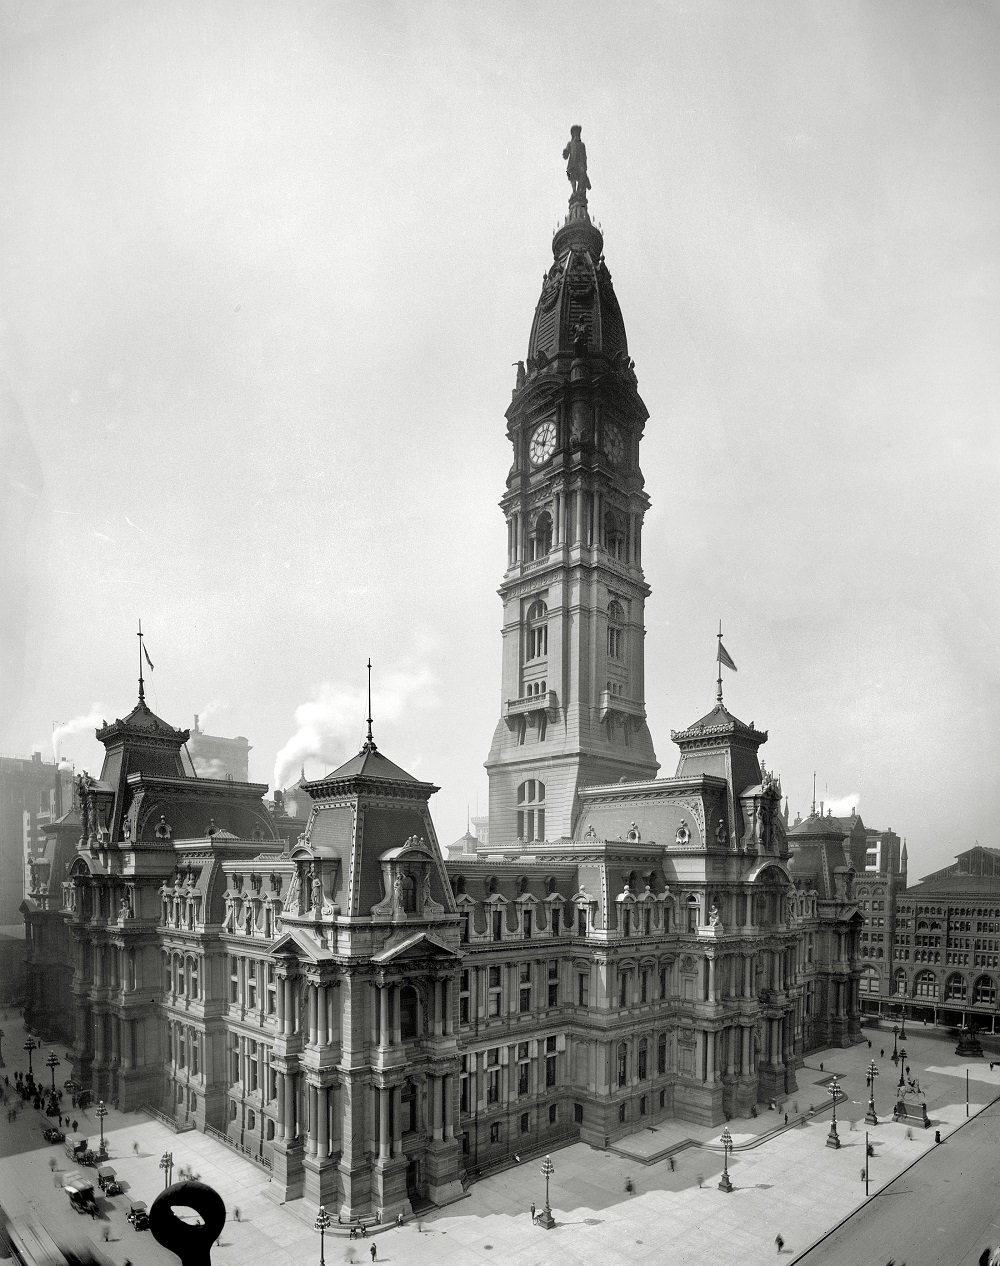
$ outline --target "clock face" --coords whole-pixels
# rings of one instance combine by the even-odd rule
[[[625,450],[624,440],[621,431],[613,423],[606,423],[603,429],[603,449],[610,462],[615,465],[620,464],[624,456]]]
[[[539,466],[549,460],[555,451],[556,443],[556,429],[554,421],[550,420],[539,425],[532,433],[529,446],[529,455],[532,465]]]

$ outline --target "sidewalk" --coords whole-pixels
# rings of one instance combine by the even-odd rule
[[[325,1239],[325,1262],[369,1262],[371,1242],[377,1243],[378,1260],[417,1266],[461,1266],[465,1263],[610,1263],[661,1262],[668,1242],[671,1259],[686,1266],[774,1262],[776,1233],[783,1234],[787,1261],[864,1201],[863,1166],[866,1127],[876,1150],[870,1164],[872,1193],[934,1144],[934,1127],[945,1135],[965,1120],[965,1072],[970,1071],[971,1114],[1000,1094],[1000,1067],[991,1073],[987,1061],[959,1061],[953,1045],[916,1031],[906,1041],[909,1064],[923,1086],[933,1128],[925,1131],[891,1123],[898,1073],[891,1062],[892,1034],[869,1028],[864,1032],[874,1045],[817,1052],[798,1073],[799,1091],[775,1112],[762,1107],[758,1118],[729,1122],[737,1146],[729,1162],[733,1193],[717,1190],[723,1162],[718,1130],[668,1121],[602,1152],[578,1143],[552,1153],[551,1203],[557,1225],[551,1232],[531,1223],[529,1205],[544,1206],[545,1186],[539,1158],[475,1183],[464,1200],[404,1226],[383,1228],[369,1241],[351,1241],[335,1224]],[[223,1196],[229,1216],[220,1244],[213,1252],[214,1266],[299,1266],[319,1258],[319,1235],[311,1228],[316,1210],[299,1201],[285,1208],[274,1202],[268,1174],[197,1131],[177,1135],[155,1119],[110,1110],[104,1126],[114,1166],[136,1197],[150,1203],[164,1184],[158,1161],[165,1150],[173,1153],[175,1167],[188,1165]],[[139,1252],[144,1263],[178,1266],[175,1258],[143,1235],[124,1230],[124,1198],[116,1200],[114,1263]],[[0,1158],[0,1190],[26,1186],[25,1174],[46,1172],[35,1194],[41,1203],[50,1153],[40,1144],[30,1152]],[[26,1066],[19,1025],[9,1018],[4,1024],[6,1073]],[[837,1106],[840,1150],[825,1146],[832,1112],[826,1085],[835,1073],[846,1096]],[[873,1056],[881,1074],[875,1084],[879,1126],[865,1127],[866,1069]],[[813,1105],[819,1109],[804,1125],[794,1124],[794,1103],[803,1114]],[[98,1136],[92,1109],[80,1127]],[[671,1172],[666,1154],[673,1151],[677,1168]],[[633,1194],[625,1194],[625,1178],[632,1179]]]

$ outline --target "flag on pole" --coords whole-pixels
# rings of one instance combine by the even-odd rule
[[[734,662],[722,643],[720,637],[718,645],[718,663],[726,667],[735,672],[738,671]]]
[[[153,671],[154,667],[153,663],[150,658],[146,649],[144,642],[142,644],[142,649],[145,660],[150,670]]]

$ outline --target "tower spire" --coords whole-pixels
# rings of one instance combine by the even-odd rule
[[[371,686],[371,671],[372,665],[369,657],[367,664],[368,682],[368,701],[367,734],[366,739],[362,747],[362,752],[374,752],[378,750],[373,738],[372,725]]]
[[[816,811],[816,771],[813,772],[813,790],[811,810],[811,815],[815,817]]]

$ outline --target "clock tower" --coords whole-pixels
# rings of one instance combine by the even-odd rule
[[[501,505],[507,523],[507,567],[499,592],[503,602],[501,714],[488,758],[490,847],[501,847],[513,841],[555,841],[572,835],[579,811],[579,793],[584,786],[654,778],[657,767],[644,707],[644,602],[649,593],[641,566],[642,521],[649,504],[639,464],[639,446],[648,413],[639,395],[622,317],[604,257],[602,232],[588,217],[586,149],[575,126],[564,154],[572,190],[568,214],[552,240],[553,263],[545,273],[534,316],[526,361],[520,364],[506,420],[514,455]]]

